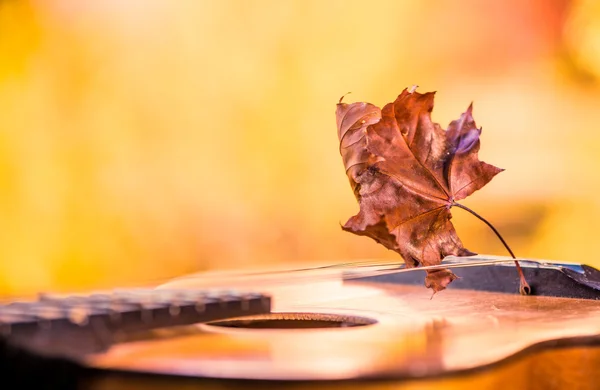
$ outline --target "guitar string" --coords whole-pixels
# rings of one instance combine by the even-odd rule
[[[498,258],[479,261],[471,261],[410,268],[405,268],[404,264],[378,261],[362,261],[351,263],[336,264],[290,270],[249,273],[234,273],[219,275],[210,275],[196,274],[173,279],[163,286],[184,281],[193,282],[200,288],[203,283],[208,287],[212,285],[238,287],[244,285],[266,285],[287,284],[308,281],[312,282],[321,281],[339,281],[400,273],[444,269],[484,266],[506,263],[515,263],[513,258]],[[528,259],[518,259],[522,261],[533,262]],[[273,280],[268,277],[279,277]],[[367,268],[376,268],[370,270]]]
[[[160,278],[145,282],[130,284],[122,288],[106,287],[97,288],[92,291],[44,292],[37,295],[42,296],[46,294],[60,296],[97,294],[133,290],[145,290],[157,288],[165,288],[181,282],[189,282],[198,288],[227,290],[249,285],[254,288],[266,285],[271,285],[310,282],[340,281],[410,272],[483,266],[506,263],[507,264],[513,263],[515,259],[502,257],[492,258],[471,257],[466,261],[457,257],[449,256],[444,260],[451,261],[437,265],[408,268],[402,263],[392,261],[372,260],[366,260],[284,270],[245,272],[216,271],[216,273],[201,273],[169,278]],[[21,300],[28,300],[35,299],[36,294],[11,294],[0,298],[0,303]],[[542,264],[542,262],[535,260],[518,258],[519,261]]]

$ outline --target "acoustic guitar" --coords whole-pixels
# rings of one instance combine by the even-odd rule
[[[301,269],[188,275],[153,288],[67,296],[44,295],[33,301],[7,302],[0,307],[0,330],[11,353],[32,364],[24,371],[7,372],[16,381],[50,385],[60,383],[60,388],[117,389],[403,389],[600,389],[600,271],[585,265],[519,259],[533,292],[528,297],[518,294],[518,278],[512,258],[477,256],[466,258],[446,258],[442,267],[451,268],[460,277],[446,290],[434,295],[423,286],[424,272],[431,267],[407,269],[397,264],[369,261]]]

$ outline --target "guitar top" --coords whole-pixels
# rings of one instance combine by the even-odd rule
[[[19,303],[0,307],[0,318],[8,339],[31,350],[68,357],[91,369],[99,379],[93,388],[134,388],[152,383],[155,388],[194,388],[199,385],[212,388],[260,386],[276,388],[282,384],[299,388],[328,387],[413,388],[434,383],[441,388],[459,388],[468,385],[492,388],[496,385],[519,384],[527,388],[559,388],[574,383],[583,388],[600,388],[599,376],[600,302],[593,268],[570,264],[522,262],[535,295],[521,296],[514,292],[497,292],[504,279],[517,280],[515,268],[504,262],[477,265],[479,261],[495,259],[473,259],[466,265],[456,262],[455,273],[465,272],[456,286],[432,296],[430,290],[414,283],[424,271],[398,270],[396,266],[361,266],[307,270],[297,273],[240,274],[222,278],[197,275],[178,279],[152,290],[133,291],[115,296],[48,297],[32,303]],[[494,280],[488,280],[489,291],[484,291],[486,272],[494,274]],[[235,293],[215,289],[219,285],[248,293]],[[74,307],[83,305],[87,314],[77,317]],[[470,289],[467,279],[477,276]]]

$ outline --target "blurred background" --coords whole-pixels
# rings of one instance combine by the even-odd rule
[[[339,155],[334,112],[339,97],[351,90],[345,101],[368,101],[381,106],[415,83],[421,92],[438,90],[433,118],[445,127],[473,102],[476,122],[483,127],[481,159],[507,169],[465,202],[497,226],[518,256],[600,264],[595,254],[600,206],[600,134],[597,129],[600,113],[600,3],[593,0],[435,0],[371,1],[339,0],[127,0],[52,0],[22,1],[0,0],[0,294],[24,294],[36,291],[84,289],[145,283],[208,269],[236,269],[318,261],[333,262],[370,258],[396,259],[400,257],[368,239],[343,232],[339,226],[358,210]],[[482,223],[457,209],[453,219],[466,247],[480,253],[506,255],[504,248]]]

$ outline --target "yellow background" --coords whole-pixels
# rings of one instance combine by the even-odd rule
[[[35,291],[82,289],[143,283],[205,269],[251,267],[318,260],[331,262],[367,258],[399,258],[370,240],[342,232],[339,225],[358,211],[338,151],[334,112],[338,97],[351,90],[345,101],[367,101],[383,106],[404,89],[417,83],[420,92],[438,90],[433,117],[445,127],[474,101],[474,116],[483,129],[481,159],[507,169],[465,203],[495,223],[518,256],[600,264],[595,256],[600,215],[600,137],[597,129],[600,116],[600,7],[593,1],[487,1],[469,0],[401,1],[237,0],[125,1],[41,0],[28,2],[0,0],[0,294],[21,294]],[[478,221],[456,209],[454,222],[467,248],[480,253],[507,254],[492,234]]]

